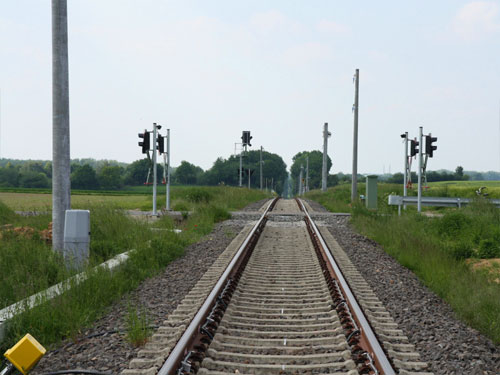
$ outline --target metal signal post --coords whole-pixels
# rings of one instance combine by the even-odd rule
[[[166,192],[166,210],[170,212],[170,129],[167,129],[167,166],[166,164],[167,171]]]
[[[423,134],[423,127],[419,127],[419,140],[418,140],[420,147],[420,152],[418,152],[418,193],[417,208],[418,212],[421,212],[422,198],[422,178],[423,156],[422,148]]]

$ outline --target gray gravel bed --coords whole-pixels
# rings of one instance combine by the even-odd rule
[[[250,204],[241,210],[242,211],[257,211],[267,202],[269,202],[270,198],[266,198]]]
[[[306,201],[315,212],[330,212],[320,204],[318,202],[308,199],[304,199],[302,200]]]
[[[165,320],[167,314],[171,313],[213,262],[244,227],[230,222],[224,222],[217,225],[213,231],[199,242],[188,247],[184,256],[170,263],[162,273],[146,280],[134,291],[125,296],[111,307],[108,313],[95,323],[93,327],[86,330],[74,340],[65,340],[58,349],[49,351],[42,359],[32,373],[37,374],[67,369],[90,369],[118,374],[128,366],[130,360],[136,357],[138,351],[142,348],[135,348],[125,340],[125,333],[110,333],[94,337],[89,336],[118,329],[124,329],[127,312],[127,307],[131,305],[146,310],[152,325],[157,326]]]
[[[349,224],[349,217],[322,217],[322,220],[328,224],[330,231],[348,255],[355,266],[364,270],[363,274],[366,280],[400,327],[405,333],[421,355],[421,359],[429,364],[429,370],[437,374],[467,374],[496,375],[500,374],[500,348],[496,346],[487,338],[457,319],[450,306],[421,283],[414,273],[402,266],[394,259],[384,252],[381,246],[354,231]]]

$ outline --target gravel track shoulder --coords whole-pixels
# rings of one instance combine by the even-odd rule
[[[166,316],[171,313],[216,259],[243,228],[240,222],[228,221],[216,225],[215,229],[199,242],[189,246],[182,257],[170,263],[162,273],[146,280],[134,291],[125,296],[111,307],[108,313],[95,323],[93,327],[86,330],[74,340],[65,340],[58,349],[49,351],[42,359],[32,373],[37,374],[67,369],[89,369],[108,372],[117,374],[127,367],[131,359],[137,357],[137,353],[142,348],[135,348],[126,341],[124,333],[117,332],[98,335],[102,333],[117,330],[123,330],[128,305],[131,304],[146,309],[153,325],[157,326],[164,321]]]
[[[324,223],[357,268],[363,271],[364,278],[418,351],[422,359],[429,364],[429,370],[438,375],[450,374],[495,375],[500,374],[500,348],[476,330],[459,321],[450,306],[421,283],[415,274],[401,265],[384,251],[382,247],[375,242],[355,232],[349,223],[349,217],[329,215],[316,218]],[[324,208],[316,202],[308,201],[316,212],[326,212]]]

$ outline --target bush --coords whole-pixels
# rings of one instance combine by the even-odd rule
[[[451,237],[455,237],[460,235],[462,231],[471,225],[472,221],[468,216],[461,212],[452,212],[444,215],[442,219],[438,223],[438,234],[445,235]]]
[[[176,211],[186,212],[190,210],[188,203],[183,200],[178,200],[180,201],[175,202],[172,207],[173,210]]]
[[[498,242],[497,242],[492,239],[483,239],[485,240],[481,240],[479,247],[478,254],[479,258],[487,259],[490,258],[494,258],[500,256],[500,248]]]
[[[450,252],[454,259],[461,260],[465,259],[470,258],[474,255],[474,251],[472,246],[470,243],[466,242],[461,242],[451,245]]]
[[[208,190],[204,189],[193,189],[186,194],[186,199],[191,202],[196,203],[208,203],[212,200],[213,196],[212,195]]]

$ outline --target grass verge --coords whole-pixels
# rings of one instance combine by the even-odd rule
[[[496,344],[500,344],[500,285],[496,280],[496,276],[490,272],[481,272],[474,269],[471,259],[500,257],[500,211],[482,199],[461,210],[453,210],[447,209],[442,217],[427,217],[409,209],[400,218],[392,207],[381,206],[377,212],[369,211],[361,206],[349,207],[345,202],[344,190],[340,189],[340,193],[333,195],[338,191],[333,189],[326,194],[314,192],[307,197],[321,197],[317,200],[330,210],[337,211],[341,208],[348,208],[352,213],[351,221],[355,229],[383,246],[384,250],[401,264],[414,272],[422,282],[450,305],[460,319],[492,339]]]
[[[246,189],[220,187],[184,192],[184,200],[188,202],[191,213],[182,225],[183,231],[178,234],[173,232],[174,224],[171,218],[163,216],[153,224],[128,217],[117,205],[102,204],[86,206],[91,212],[91,254],[87,280],[60,296],[13,318],[8,326],[6,338],[0,345],[0,351],[13,344],[27,332],[31,333],[44,345],[49,345],[67,337],[75,337],[106,311],[107,307],[126,293],[136,288],[141,281],[158,273],[174,259],[182,255],[186,246],[197,241],[212,230],[215,223],[230,217],[229,209],[240,209],[249,203],[266,197],[265,193]],[[53,252],[50,246],[42,241],[36,230],[30,237],[10,230],[2,230],[0,242],[0,306],[5,307],[67,278],[71,275],[65,268],[61,256]],[[40,230],[47,227],[50,215],[23,217],[15,214],[13,210],[0,202],[0,225],[10,224],[35,227]],[[114,272],[104,269],[92,270],[93,266],[120,253],[132,249],[128,261]],[[189,194],[194,197],[199,196],[208,198],[190,198]]]

